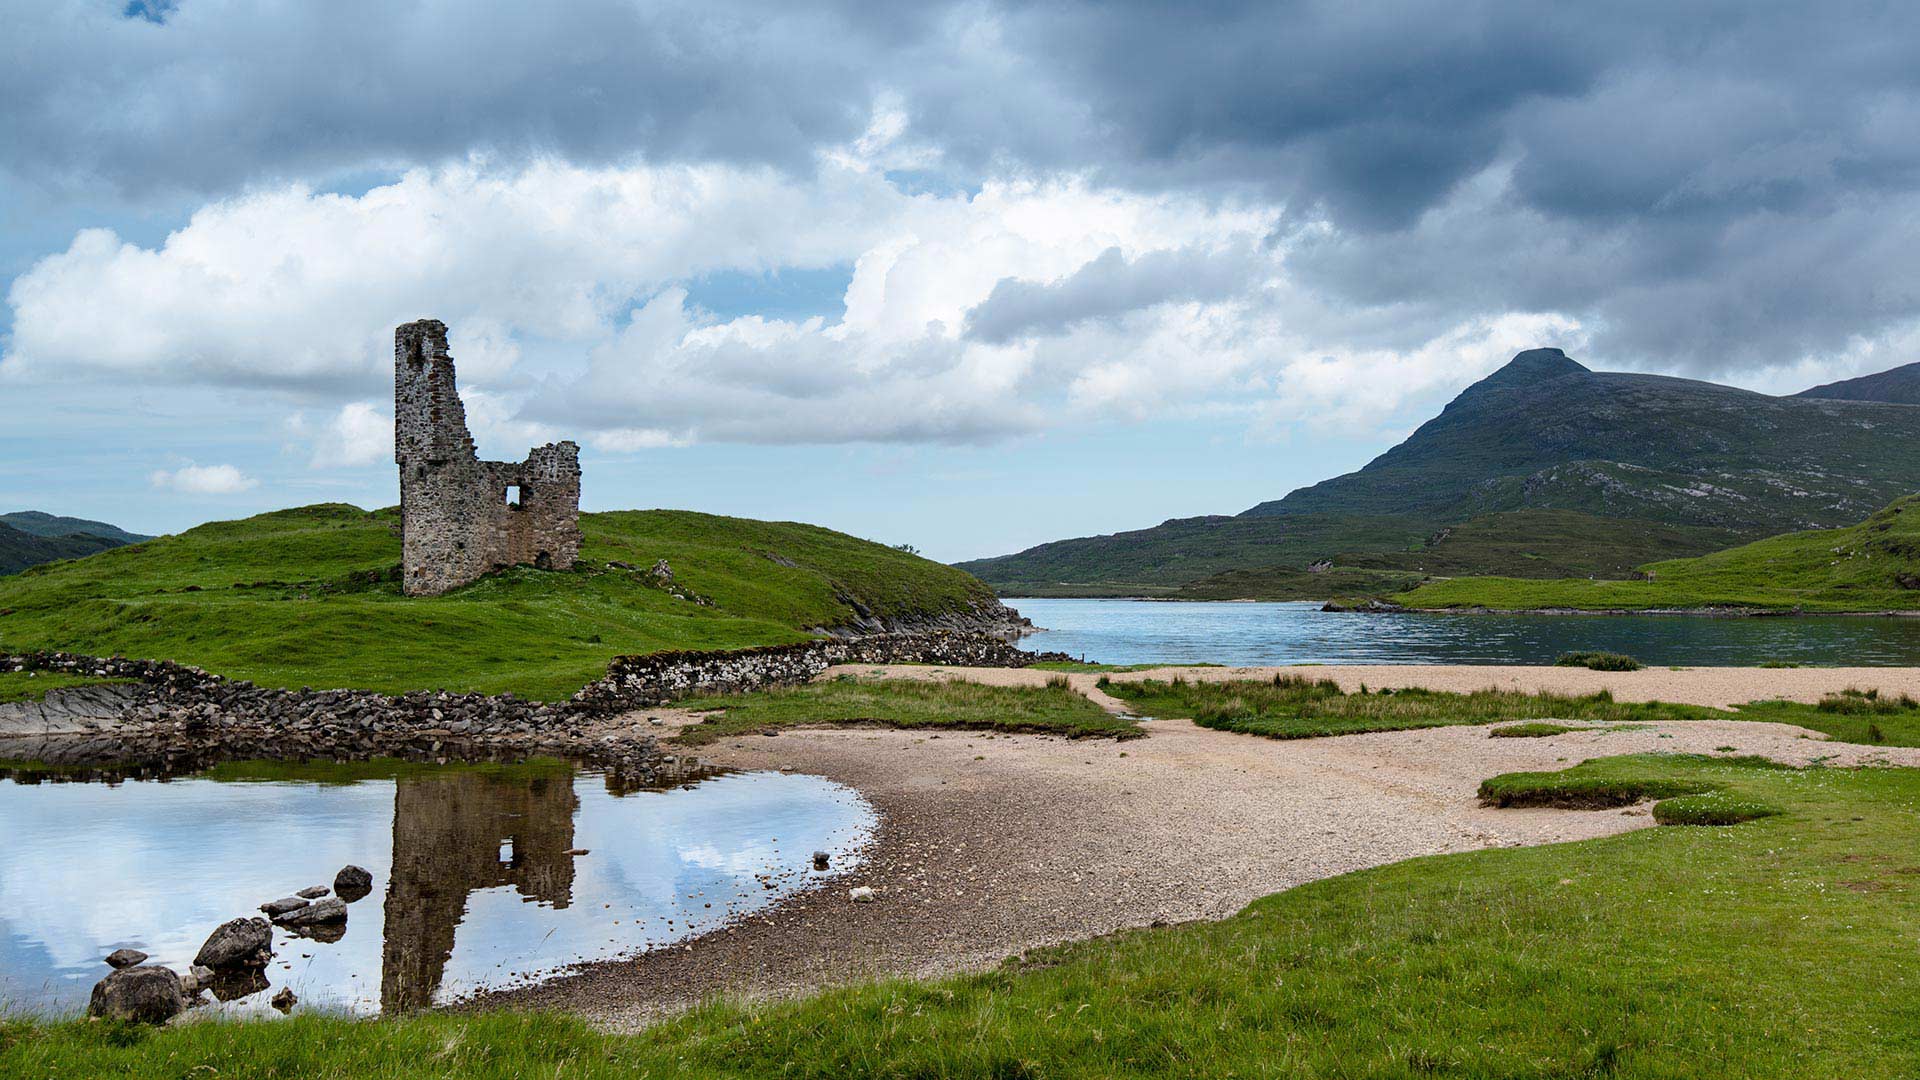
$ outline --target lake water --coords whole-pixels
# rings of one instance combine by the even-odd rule
[[[1087,599],[1015,599],[1008,602],[1046,630],[1022,639],[1023,649],[1060,652],[1113,664],[1206,662],[1236,665],[1315,663],[1459,664],[1546,663],[1569,651],[1620,651],[1652,665],[1742,666],[1771,660],[1826,665],[1920,665],[1920,618],[1852,617],[1713,618],[1694,616],[1641,616],[1372,614],[1321,612],[1318,603],[1185,602]]]
[[[0,1009],[59,1014],[83,1010],[92,985],[110,971],[101,959],[123,945],[146,951],[155,962],[183,972],[214,927],[309,885],[330,884],[339,867],[355,863],[374,872],[374,893],[351,905],[344,935],[332,942],[297,938],[278,928],[266,980],[221,1009],[258,1013],[279,986],[292,987],[303,1004],[362,1014],[415,1008],[547,976],[579,961],[617,957],[673,942],[768,905],[821,876],[810,869],[812,851],[830,851],[835,874],[856,863],[877,822],[871,806],[851,790],[816,777],[763,773],[727,774],[669,790],[624,791],[614,778],[545,761],[521,766],[386,766],[386,776],[362,766],[238,765],[167,781],[33,783],[26,773],[0,783]]]

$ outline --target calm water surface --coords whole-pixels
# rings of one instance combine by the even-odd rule
[[[1209,662],[1236,665],[1304,663],[1488,664],[1548,663],[1567,651],[1619,651],[1654,665],[1751,665],[1772,660],[1828,665],[1920,665],[1920,619],[1891,617],[1711,618],[1692,616],[1623,616],[1367,614],[1321,612],[1318,603],[1258,603],[1048,599],[1017,599],[1009,602],[1046,631],[1024,638],[1022,648],[1038,651],[1059,651],[1106,663]]]
[[[622,791],[616,779],[555,763],[518,766],[407,766],[340,781],[342,766],[224,766],[212,773],[166,781],[31,783],[0,781],[0,1008],[47,1013],[83,1011],[92,984],[109,973],[101,957],[129,945],[182,972],[216,925],[312,884],[329,884],[341,865],[358,864],[374,872],[374,894],[351,905],[344,935],[332,942],[296,938],[277,928],[267,980],[222,1009],[259,1012],[279,986],[291,986],[304,1004],[360,1013],[407,1009],[547,976],[578,961],[616,957],[684,938],[734,915],[766,907],[809,880],[812,851],[833,852],[835,872],[855,864],[876,823],[872,808],[852,790],[815,777],[769,773],[729,774],[671,790]]]

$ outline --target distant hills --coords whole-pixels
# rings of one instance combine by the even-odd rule
[[[1692,379],[1591,371],[1558,349],[1535,349],[1465,390],[1409,438],[1362,468],[1228,517],[1179,519],[1136,532],[1060,541],[1011,555],[959,564],[1008,595],[1213,595],[1243,587],[1253,596],[1327,595],[1318,582],[1289,573],[1313,566],[1439,575],[1500,574],[1516,577],[1615,576],[1642,562],[1699,554],[1782,532],[1850,525],[1920,486],[1920,408],[1899,399],[1909,386],[1920,390],[1920,364],[1780,398]],[[1258,590],[1254,570],[1266,571],[1275,588]]]
[[[1920,363],[1913,363],[1878,373],[1814,387],[1793,396],[1801,398],[1815,398],[1920,405]]]
[[[107,523],[76,518],[56,516],[39,511],[21,511],[0,515],[0,575],[16,573],[30,566],[65,559],[77,558],[150,539]]]

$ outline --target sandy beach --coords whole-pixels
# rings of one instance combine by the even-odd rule
[[[1728,720],[1589,730],[1543,739],[1493,739],[1478,725],[1282,742],[1204,729],[1182,720],[1154,720],[1146,738],[1120,742],[1023,735],[820,729],[729,739],[702,752],[717,765],[745,769],[790,768],[848,784],[873,802],[883,816],[879,834],[859,867],[768,912],[685,944],[627,960],[589,965],[574,975],[479,1002],[566,1008],[620,1028],[636,1026],[714,995],[777,996],[873,977],[921,977],[991,965],[1031,947],[1164,922],[1228,917],[1256,897],[1329,876],[1422,855],[1585,839],[1650,826],[1649,810],[1494,810],[1477,805],[1479,781],[1505,771],[1560,768],[1591,757],[1649,751],[1754,753],[1793,763],[1920,765],[1920,750],[1837,744],[1799,727]],[[1767,696],[1807,699],[1849,685],[1920,693],[1920,672],[1908,669],[1705,669],[1611,673],[1555,668],[1317,668],[1185,669],[1189,678],[1267,677],[1277,670],[1300,670],[1351,685],[1540,688],[1723,705]],[[860,668],[846,674],[1024,683],[1045,680],[1044,671]],[[850,902],[854,885],[876,889],[873,903]],[[1094,676],[1075,675],[1074,682],[1093,692]]]

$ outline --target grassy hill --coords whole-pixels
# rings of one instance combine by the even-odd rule
[[[1842,527],[1907,492],[1920,469],[1920,406],[1898,403],[1899,368],[1874,390],[1889,401],[1771,396],[1695,380],[1591,371],[1554,348],[1523,352],[1504,368],[1464,391],[1438,415],[1361,470],[1305,488],[1232,517],[1183,518],[1141,531],[1055,542],[1015,554],[959,564],[1010,595],[1063,595],[1118,591],[1165,595],[1218,573],[1261,571],[1276,582],[1318,560],[1358,569],[1529,576],[1618,572],[1640,561],[1700,554],[1785,530]],[[1477,543],[1423,551],[1427,536],[1483,518]]]
[[[1862,523],[1844,528],[1798,532],[1774,537],[1700,557],[1651,563],[1643,568],[1650,580],[1522,580],[1506,577],[1459,578],[1432,582],[1394,598],[1403,603],[1422,608],[1481,607],[1512,609],[1557,608],[1601,610],[1620,609],[1731,607],[1778,610],[1837,611],[1920,610],[1920,495],[1897,500]]]
[[[962,572],[877,544],[805,524],[763,522],[678,511],[636,511],[581,515],[585,538],[580,565],[568,572],[510,569],[438,598],[405,598],[398,589],[398,514],[330,503],[201,526],[183,533],[73,561],[38,566],[0,581],[0,649],[57,649],[177,660],[270,686],[358,687],[394,692],[427,687],[563,698],[600,674],[615,655],[684,648],[733,648],[803,641],[811,629],[854,622],[859,610],[902,619],[987,609],[996,603],[988,587]],[[659,559],[668,560],[678,585],[708,603],[678,598],[645,573]],[[609,561],[630,563],[642,571],[609,569]]]

